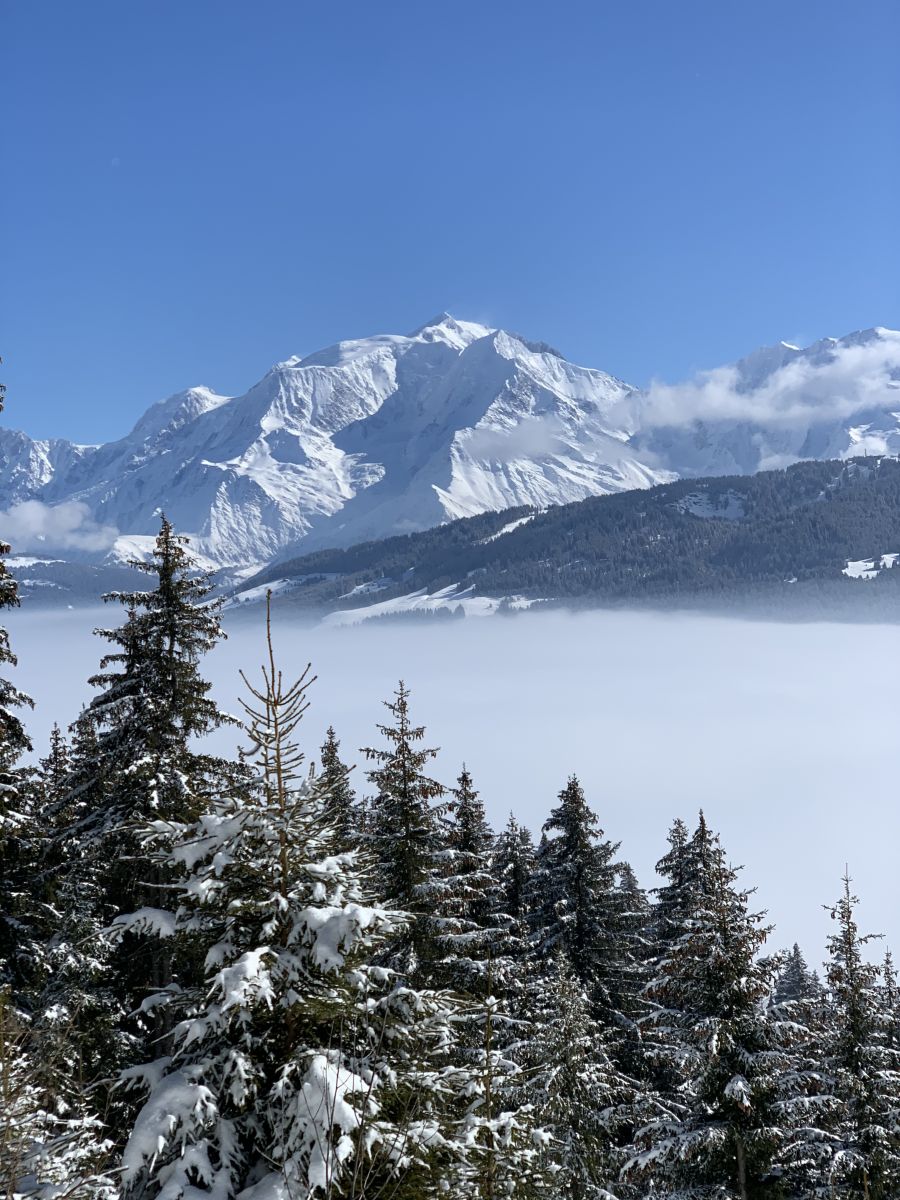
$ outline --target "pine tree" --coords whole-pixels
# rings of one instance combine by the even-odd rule
[[[8,996],[0,991],[0,1196],[7,1200],[116,1200],[117,1192],[112,1177],[103,1170],[109,1149],[97,1118],[77,1114],[63,1106],[49,1107],[38,1083],[39,1064],[29,1029],[10,1004]]]
[[[540,964],[529,986],[528,1004],[529,1030],[519,1050],[522,1068],[524,1097],[533,1105],[535,1126],[546,1134],[542,1154],[543,1194],[561,1200],[610,1200],[622,1162],[618,1146],[621,1130],[629,1124],[632,1115],[633,1083],[615,1067],[609,1036],[592,1017],[590,1000],[568,961],[565,951],[560,947]]]
[[[895,1015],[885,1010],[881,970],[865,957],[865,948],[874,935],[860,935],[854,911],[859,900],[851,893],[849,875],[845,873],[842,894],[830,913],[838,928],[829,938],[826,977],[828,1003],[824,1024],[814,1051],[822,1089],[813,1102],[806,1100],[799,1107],[807,1119],[798,1129],[787,1157],[802,1179],[810,1178],[828,1196],[864,1197],[868,1200],[886,1200],[897,1195],[900,1188],[900,1050],[893,1044],[892,1026]]]
[[[23,754],[31,749],[31,743],[20,715],[20,709],[33,707],[33,701],[5,678],[0,677],[0,788],[11,786],[5,777]],[[12,550],[9,545],[0,540],[0,609],[9,609],[18,607],[20,603],[16,582],[3,559]],[[12,650],[8,631],[0,625],[0,667],[15,667],[17,660]],[[2,411],[2,398],[0,398],[0,411]]]
[[[447,788],[424,773],[427,765],[437,754],[437,750],[418,746],[425,738],[425,726],[413,726],[409,712],[409,692],[401,680],[394,700],[385,702],[393,723],[377,726],[388,744],[386,748],[363,748],[362,753],[377,765],[366,774],[377,790],[371,804],[366,840],[375,861],[378,890],[388,903],[412,915],[414,919],[393,950],[392,961],[397,968],[419,983],[431,979],[432,965],[438,955],[436,939],[444,926],[434,917],[447,893],[446,878],[449,854],[444,820],[445,808],[431,803],[445,794]]]
[[[667,836],[669,849],[656,865],[656,874],[668,881],[663,885],[653,890],[654,903],[652,924],[656,956],[663,957],[671,945],[678,941],[684,932],[686,918],[692,907],[690,887],[691,876],[689,847],[691,842],[690,832],[685,822],[678,818],[673,823]]]
[[[530,832],[511,815],[505,829],[496,838],[491,867],[494,880],[491,898],[496,907],[491,916],[492,925],[500,932],[492,947],[492,957],[499,969],[493,970],[492,987],[494,994],[500,997],[513,1021],[507,1031],[512,1042],[522,1035],[515,1021],[524,1009],[532,951],[531,941],[533,884],[535,852]]]
[[[75,1029],[82,1044],[78,1054],[88,1076],[110,1079],[123,1064],[118,1051],[136,1038],[143,1058],[147,1046],[169,1036],[167,1010],[148,1007],[147,998],[170,987],[177,973],[199,969],[197,964],[175,962],[170,944],[148,934],[158,909],[163,922],[171,872],[163,859],[146,854],[139,831],[155,820],[163,828],[195,818],[213,793],[238,787],[239,768],[196,747],[195,740],[234,720],[221,712],[199,670],[200,659],[223,635],[208,576],[196,570],[185,543],[164,517],[150,561],[130,564],[156,582],[149,592],[112,593],[104,599],[123,604],[127,616],[121,627],[96,631],[113,646],[90,683],[100,691],[83,711],[74,726],[68,789],[52,807],[53,836],[48,859],[59,863],[55,884],[62,902],[60,911],[71,905],[71,923],[58,947],[66,956],[74,995],[57,999],[66,1012],[102,1014],[99,998],[113,992],[126,1012],[136,1014],[122,1038],[105,1038],[80,1019]],[[83,963],[76,963],[77,947],[92,944],[85,932],[114,926],[122,913],[145,912],[145,926],[133,925],[115,944],[108,962],[94,944]],[[94,978],[99,985],[98,1003],[91,1003],[84,990]],[[109,1119],[117,1127],[127,1118],[114,1105]],[[90,1065],[92,1050],[100,1056]]]
[[[485,811],[468,769],[463,765],[450,807],[451,818],[445,835],[448,850],[443,893],[434,915],[436,928],[435,949],[440,961],[437,973],[447,985],[472,995],[485,996],[485,989],[496,991],[504,973],[502,945],[506,921],[499,915],[499,896],[492,870],[494,835],[486,818]]]
[[[451,1035],[451,1010],[438,994],[415,992],[370,963],[385,939],[396,934],[403,916],[368,902],[355,852],[331,854],[330,800],[317,777],[303,773],[303,756],[293,739],[306,706],[307,676],[285,685],[274,661],[269,631],[269,662],[261,688],[250,686],[247,731],[258,776],[252,791],[219,799],[164,852],[187,872],[173,935],[198,941],[205,954],[205,978],[195,989],[158,998],[179,1012],[172,1057],[130,1074],[131,1083],[150,1087],[123,1156],[124,1197],[194,1196],[263,1198],[430,1196],[439,1190],[432,1159],[455,1165],[453,1132],[441,1125],[442,1091],[455,1085],[428,1065],[432,1051],[443,1049]]]
[[[780,1004],[803,1001],[815,1001],[821,994],[822,988],[816,972],[809,968],[798,944],[795,942],[790,952],[785,956],[783,965],[777,977],[772,1002]]]
[[[462,1136],[471,1153],[460,1159],[450,1183],[450,1193],[455,1197],[470,1197],[474,1200],[518,1200],[546,1195],[551,1171],[539,1150],[549,1137],[547,1130],[535,1126],[535,1105],[529,1101],[522,1066],[515,1056],[522,1044],[523,1020],[511,1018],[504,1003],[489,991],[480,1006],[481,1024],[481,1041],[476,1053],[470,1056],[469,1108],[462,1122]]]
[[[70,767],[68,743],[58,724],[54,723],[51,731],[48,755],[39,761],[39,782],[46,803],[56,801],[64,795],[68,785]]]
[[[31,887],[36,865],[37,831],[34,823],[32,797],[27,770],[19,765],[22,755],[32,748],[20,713],[22,709],[33,707],[33,701],[4,677],[0,677],[0,987],[10,987],[18,1005],[22,1003],[30,955],[31,923],[32,916]],[[18,607],[19,601],[16,582],[2,559],[11,548],[0,541],[0,609]],[[7,630],[0,625],[0,669],[17,664]]]
[[[624,978],[632,947],[622,919],[623,903],[617,884],[618,865],[614,857],[619,846],[605,839],[597,818],[587,804],[580,782],[573,775],[559,795],[559,803],[544,824],[533,880],[536,953],[546,958],[558,950],[563,950],[579,982],[585,988],[595,1012],[608,1024],[625,1028],[630,1022],[623,1010],[628,1006]]]
[[[510,814],[507,827],[497,836],[494,855],[494,873],[502,891],[502,909],[512,921],[526,928],[529,922],[530,904],[534,894],[532,879],[535,868],[535,849],[529,829],[519,825],[514,815]]]
[[[702,820],[694,837],[690,887],[691,907],[682,912],[686,930],[657,964],[646,994],[653,1007],[648,1021],[655,1032],[654,1052],[667,1058],[678,1083],[663,1099],[669,1106],[637,1132],[638,1151],[627,1166],[631,1177],[652,1179],[669,1199],[703,1197],[746,1200],[778,1195],[777,1164],[782,1147],[781,1113],[782,1077],[792,1066],[779,1025],[766,1009],[778,960],[758,957],[770,931],[748,907],[750,892],[736,886],[737,871],[728,866],[720,843]]]
[[[115,648],[102,659],[100,672],[89,681],[99,692],[82,715],[81,723],[92,728],[96,743],[96,761],[84,763],[82,778],[76,779],[76,789],[89,792],[97,783],[114,781],[115,787],[83,801],[85,812],[77,833],[83,838],[119,837],[128,824],[150,818],[179,819],[195,814],[221,781],[226,766],[219,760],[193,749],[192,741],[234,721],[209,695],[211,685],[198,673],[199,660],[225,636],[217,614],[221,603],[207,600],[211,587],[208,574],[198,570],[186,547],[187,538],[176,535],[164,516],[150,561],[132,560],[129,565],[153,578],[155,586],[147,591],[109,593],[104,599],[124,605],[127,620],[120,627],[96,631]],[[132,879],[116,880],[131,902]]]
[[[350,783],[350,770],[340,758],[340,744],[333,727],[329,726],[326,732],[326,737],[320,751],[320,771],[323,790],[329,796],[329,817],[335,831],[335,850],[341,852],[359,844],[362,837],[362,812]]]
[[[898,974],[894,964],[892,953],[887,949],[881,967],[881,1008],[883,1015],[884,1040],[887,1050],[900,1050],[900,987],[898,987]]]

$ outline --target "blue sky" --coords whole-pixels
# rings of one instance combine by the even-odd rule
[[[228,394],[243,391],[275,361],[352,335],[412,329],[442,308],[550,341],[570,357],[641,384],[653,375],[673,380],[781,338],[804,340],[900,320],[897,215],[900,192],[900,6],[893,0],[723,3],[719,0],[555,0],[459,0],[454,5],[288,0],[44,1],[3,7],[4,93],[0,339],[10,424],[34,434],[98,440],[123,434],[148,403],[200,382]]]

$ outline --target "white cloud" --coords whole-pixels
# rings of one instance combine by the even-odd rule
[[[701,374],[693,380],[678,384],[652,383],[638,403],[639,422],[643,429],[686,425],[698,421],[747,421],[798,429],[814,423],[842,420],[867,409],[900,409],[900,332],[882,329],[877,337],[859,344],[837,343],[829,354],[802,355],[777,368],[757,386],[748,388],[736,366],[721,367]]]
[[[17,551],[73,551],[97,552],[110,549],[119,533],[114,526],[97,523],[84,503],[71,501],[52,506],[36,500],[28,500],[0,513],[0,535]]]
[[[563,423],[553,413],[545,416],[530,416],[508,429],[476,427],[465,434],[465,447],[468,454],[475,460],[502,462],[511,462],[521,458],[538,458],[560,452],[565,448]]]

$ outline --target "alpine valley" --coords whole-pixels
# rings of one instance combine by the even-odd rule
[[[599,370],[575,365],[545,344],[443,314],[409,335],[382,335],[351,341],[279,363],[244,395],[228,397],[197,386],[153,405],[124,439],[98,446],[32,439],[20,432],[0,428],[0,532],[17,553],[24,591],[55,598],[114,585],[124,561],[149,549],[162,511],[192,540],[193,552],[229,586],[238,586],[260,572],[275,578],[279,564],[318,552],[418,532],[459,520],[514,508],[530,514],[594,497],[706,477],[743,476],[805,460],[838,460],[900,453],[900,333],[878,328],[800,348],[782,342],[682,385],[637,388]]]

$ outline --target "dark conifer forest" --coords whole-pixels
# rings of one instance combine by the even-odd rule
[[[240,717],[219,712],[204,674],[204,655],[223,636],[218,606],[187,545],[164,518],[142,590],[107,596],[114,618],[100,634],[93,700],[79,713],[59,713],[49,747],[30,746],[28,696],[0,680],[0,1191],[8,1200],[464,1200],[801,1200],[900,1196],[900,987],[890,954],[878,962],[858,921],[852,879],[836,877],[831,903],[832,929],[823,966],[796,945],[786,952],[703,812],[677,814],[659,839],[657,884],[645,891],[574,773],[547,800],[544,826],[531,832],[516,820],[516,797],[498,798],[514,811],[499,831],[489,824],[477,779],[462,762],[444,776],[413,689],[401,682],[373,719],[370,746],[344,747],[335,725],[321,747],[306,744],[303,717],[314,695],[312,668],[280,661],[271,611],[259,616],[259,669],[247,671]],[[208,752],[203,738],[225,722],[239,723],[242,749],[235,759]],[[17,605],[16,583],[0,560],[0,607]],[[14,665],[14,648],[0,631],[0,664]]]
[[[325,549],[271,565],[240,587],[247,589],[278,581],[283,590],[278,603],[305,609],[354,608],[424,590],[431,592],[452,586],[490,597],[512,597],[576,606],[683,607],[801,619],[897,620],[900,573],[885,569],[900,548],[900,464],[888,456],[837,461],[805,461],[752,475],[686,479],[649,488],[599,496],[542,510],[518,508],[455,520],[428,530],[341,549]],[[843,571],[849,561],[872,560],[874,579],[850,578]]]

